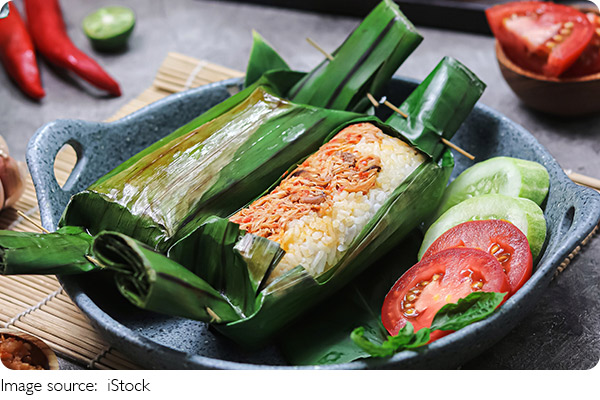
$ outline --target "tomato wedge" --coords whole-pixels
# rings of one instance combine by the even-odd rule
[[[502,267],[495,257],[484,251],[471,248],[453,248],[441,251],[427,258],[423,259],[412,267],[398,279],[386,296],[382,309],[382,322],[387,331],[392,335],[396,335],[400,329],[404,327],[406,322],[410,322],[416,331],[424,327],[430,327],[434,317],[438,310],[448,303],[453,303],[475,291],[494,292],[505,293],[510,291],[510,286]],[[449,333],[448,331],[434,331],[431,336],[432,341]]]
[[[500,43],[506,55],[516,64],[526,69],[551,77],[557,77],[573,65],[589,44],[594,34],[594,27],[583,13],[571,7],[547,2],[529,1],[525,2],[513,2],[495,6],[485,10],[489,25],[494,35]]]
[[[462,247],[476,248],[488,252],[497,258],[503,268],[511,288],[510,294],[515,293],[530,277],[532,273],[533,259],[527,238],[516,226],[509,222],[501,220],[481,220],[479,221],[471,221],[460,224],[450,229],[440,236],[426,251],[422,259],[429,257],[436,253],[449,248]]]
[[[570,68],[564,73],[564,77],[579,77],[593,74],[600,73],[600,15],[590,12],[586,14],[588,20],[594,25],[594,34],[592,39],[582,54]]]

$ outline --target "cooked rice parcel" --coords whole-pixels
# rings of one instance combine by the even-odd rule
[[[425,156],[409,145],[397,138],[386,135],[377,127],[369,123],[360,123],[346,127],[294,170],[275,189],[229,218],[247,232],[278,242],[286,253],[269,277],[269,282],[300,264],[313,276],[318,276],[337,263],[360,232],[398,186],[425,160]]]

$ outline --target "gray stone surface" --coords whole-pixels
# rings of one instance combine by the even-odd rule
[[[138,22],[127,51],[113,55],[94,53],[80,29],[80,22],[86,14],[101,6],[112,2],[88,0],[61,0],[69,34],[75,44],[96,58],[121,84],[123,96],[119,98],[108,98],[80,80],[53,68],[41,60],[42,77],[47,96],[39,103],[28,100],[5,75],[0,73],[0,132],[7,140],[14,156],[23,161],[27,142],[39,126],[59,118],[76,118],[98,122],[108,117],[150,85],[159,66],[169,50],[179,52],[237,69],[244,70],[251,43],[250,31],[255,28],[280,52],[294,69],[306,70],[320,61],[321,56],[303,40],[308,35],[326,49],[333,50],[359,21],[353,18],[327,16],[218,1],[167,0],[118,0],[120,4],[130,6],[136,11]],[[550,286],[530,317],[497,345],[463,367],[468,368],[553,369],[584,369],[593,367],[600,358],[600,274],[599,269],[600,247],[597,239],[589,244],[567,269]],[[600,116],[564,120],[529,110],[518,101],[502,78],[495,60],[492,37],[423,28],[424,42],[398,71],[399,75],[423,79],[445,54],[459,59],[483,79],[489,85],[481,100],[525,127],[550,151],[564,168],[600,178]]]

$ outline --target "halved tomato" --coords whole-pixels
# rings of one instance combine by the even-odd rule
[[[564,77],[579,77],[593,74],[600,73],[600,15],[590,12],[586,14],[588,19],[593,25],[595,29],[593,37],[588,46],[572,66],[564,73]]]
[[[594,33],[594,28],[585,15],[574,8],[549,2],[528,1],[526,2],[513,2],[495,6],[486,10],[486,15],[491,29],[506,55],[516,64],[526,69],[551,77],[558,77],[572,65],[583,52],[590,42]]]
[[[432,243],[423,256],[422,260],[448,248],[462,247],[475,248],[485,251],[496,257],[502,266],[511,288],[510,294],[515,293],[530,277],[532,273],[533,259],[527,238],[516,226],[509,222],[501,220],[481,220],[479,221],[471,221],[460,224],[448,230]]]
[[[507,293],[510,291],[510,286],[502,267],[495,257],[484,251],[470,248],[454,248],[441,251],[427,258],[423,259],[412,267],[398,279],[386,296],[382,309],[382,322],[387,331],[393,336],[410,321],[416,331],[424,327],[430,327],[437,311],[448,303],[455,303],[458,299],[463,298],[476,291]],[[446,331],[434,331],[431,336],[431,341],[450,333]]]

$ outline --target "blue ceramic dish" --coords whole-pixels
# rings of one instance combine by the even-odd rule
[[[390,368],[449,368],[456,367],[479,354],[504,336],[526,316],[549,283],[554,272],[564,259],[592,230],[600,218],[600,195],[594,191],[577,185],[568,179],[558,164],[543,146],[527,131],[507,118],[479,103],[452,141],[482,160],[499,155],[518,157],[539,162],[546,167],[550,175],[550,192],[544,209],[548,227],[546,245],[532,278],[492,316],[436,341],[420,352],[404,351],[389,359],[366,360],[326,367],[339,369]],[[27,153],[27,160],[36,189],[44,228],[54,230],[70,196],[86,187],[131,156],[224,99],[241,84],[241,80],[229,80],[170,96],[116,122],[102,123],[71,120],[59,120],[43,126],[30,141]],[[204,368],[234,369],[257,368],[299,368],[287,366],[275,346],[252,353],[246,352],[208,328],[204,323],[142,311],[132,306],[101,276],[80,276],[61,277],[61,282],[73,300],[90,319],[107,341],[142,367],[171,369]],[[64,144],[71,144],[78,153],[78,161],[67,183],[61,188],[54,177],[53,166],[56,155]],[[394,78],[386,90],[391,103],[399,104],[416,87],[416,82]],[[453,177],[473,163],[459,155]]]

